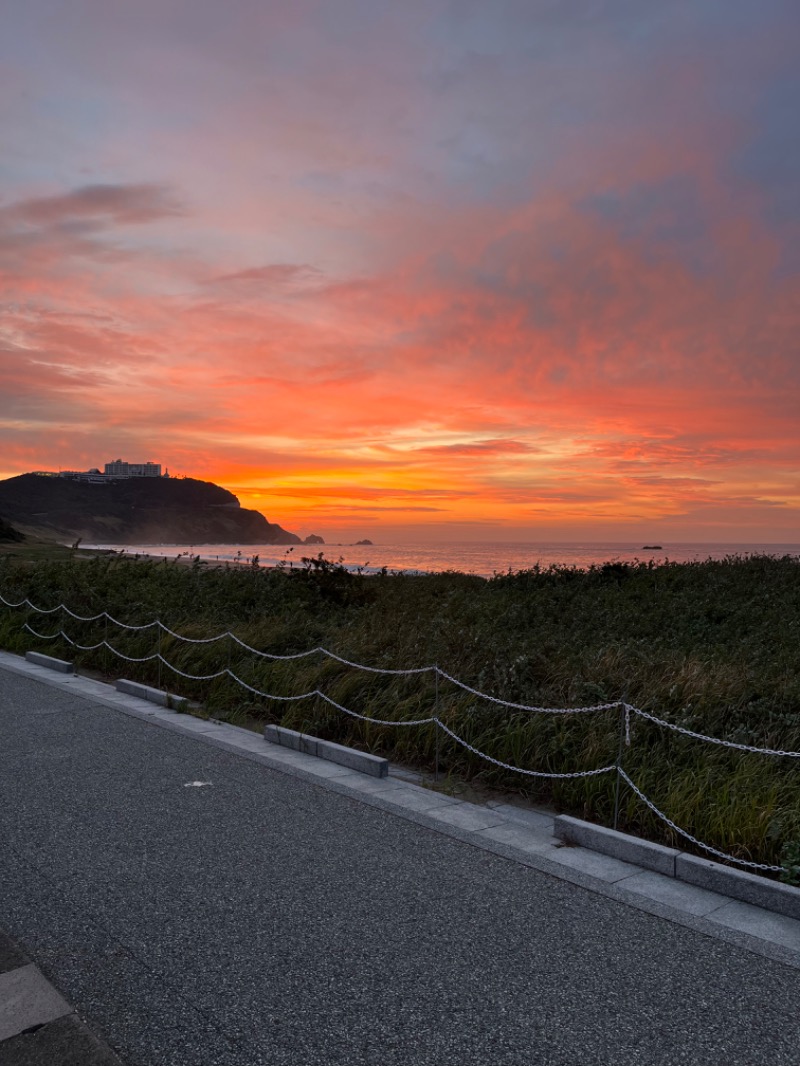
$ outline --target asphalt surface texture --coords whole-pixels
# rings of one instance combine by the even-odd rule
[[[128,1066],[312,1066],[316,1064],[427,1066],[525,1064],[770,1064],[800,1064],[800,971],[480,849],[331,791],[0,669],[0,921],[77,1012]]]
[[[0,928],[0,1062],[5,1066],[123,1066],[119,1059],[70,1008],[16,943]],[[9,979],[13,984],[9,990]]]

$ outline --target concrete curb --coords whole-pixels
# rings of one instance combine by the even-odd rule
[[[0,974],[0,1043],[13,1037],[30,1032],[35,1027],[41,1027],[72,1012],[69,1004],[45,978],[39,969],[32,962]]]
[[[759,875],[730,868],[718,863],[692,855],[682,853],[678,855],[676,862],[676,877],[684,882],[720,893],[750,904],[796,919],[800,919],[800,888],[781,883],[770,881]]]
[[[140,698],[167,708],[178,709],[189,702],[184,698],[131,680],[120,679],[115,682],[115,689],[122,693]]]
[[[679,854],[677,850],[653,843],[610,829],[596,825],[565,815],[558,815],[554,820],[554,835],[565,842],[584,846],[621,860],[633,863],[641,867],[674,877],[676,876],[676,859]]]
[[[800,888],[772,881],[759,875],[739,870],[702,858],[675,850],[568,816],[560,815],[554,819],[554,835],[565,842],[576,844],[666,875],[686,883],[795,919],[800,919]]]
[[[374,777],[383,778],[388,776],[389,763],[387,759],[353,749],[292,730],[274,725],[266,725],[264,731],[264,738],[267,742],[283,746],[302,753],[312,755]]]
[[[85,1023],[22,949],[0,927],[0,1061],[6,1066],[70,1066],[122,1066],[121,1059]]]
[[[75,671],[72,663],[34,651],[26,651],[25,656],[26,660],[36,665],[50,669],[60,673],[71,674]]]

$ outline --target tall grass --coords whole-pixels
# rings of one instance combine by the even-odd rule
[[[694,731],[762,747],[800,751],[800,561],[763,556],[681,564],[608,564],[583,571],[558,565],[499,575],[491,580],[455,573],[426,576],[358,575],[317,559],[292,572],[243,566],[226,569],[115,558],[32,564],[0,560],[0,591],[47,608],[63,601],[80,614],[106,610],[128,624],[158,619],[187,636],[202,637],[230,629],[252,646],[285,655],[322,645],[354,661],[395,669],[434,664],[473,687],[510,701],[562,707],[622,699]],[[620,720],[617,712],[566,718],[517,713],[475,698],[440,679],[437,690],[431,674],[409,678],[365,674],[318,655],[289,662],[261,661],[227,640],[193,647],[162,635],[160,649],[168,660],[189,673],[210,673],[228,665],[248,683],[279,696],[319,689],[355,711],[387,718],[420,718],[433,712],[474,746],[507,763],[555,772],[589,769],[615,762]],[[774,865],[800,841],[800,760],[748,754],[692,740],[636,718],[622,764],[633,780],[674,822],[707,843],[739,857]],[[432,765],[436,743],[432,726],[402,729],[359,723],[317,699],[285,704],[251,698],[228,678],[209,683],[185,682],[163,670],[162,683],[171,690],[202,701],[216,717],[249,716],[303,729],[422,766]],[[490,787],[507,789],[605,824],[611,819],[615,774],[565,782],[525,777],[487,763],[445,737],[439,738],[442,767]],[[623,786],[620,827],[681,848],[685,843]],[[46,645],[21,629],[26,612],[1,609],[0,644],[17,651],[32,647],[71,657],[75,652],[62,642]],[[63,627],[79,643],[93,643],[106,635],[103,624],[84,624],[57,615],[30,619],[44,633]],[[120,664],[101,652],[83,654],[81,665],[154,682],[154,665]],[[109,641],[130,656],[156,651],[155,630],[129,634],[108,625]]]

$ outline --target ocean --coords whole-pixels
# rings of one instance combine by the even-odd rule
[[[366,545],[340,544],[282,546],[251,544],[227,545],[124,545],[125,554],[139,553],[162,557],[197,556],[207,561],[249,565],[256,556],[261,566],[301,567],[303,558],[320,556],[355,571],[374,573],[383,569],[416,573],[454,571],[489,577],[498,574],[554,564],[582,568],[617,561],[687,562],[757,554],[800,556],[800,544],[665,543],[659,546],[616,542],[594,543],[545,542],[529,543],[499,542],[453,542],[449,543],[381,544]],[[91,545],[97,547],[120,549],[119,545]]]

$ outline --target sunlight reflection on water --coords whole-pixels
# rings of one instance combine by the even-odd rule
[[[340,544],[284,546],[251,544],[224,545],[124,545],[123,550],[128,554],[139,553],[169,558],[181,555],[198,556],[207,561],[248,565],[255,555],[263,566],[283,565],[294,568],[302,566],[302,558],[314,558],[322,554],[324,559],[373,574],[385,566],[389,571],[422,572],[456,571],[490,577],[494,574],[527,569],[537,564],[543,567],[555,564],[584,568],[612,561],[686,562],[738,555],[760,554],[800,556],[800,544],[765,544],[665,543],[659,549],[631,543],[577,543],[555,542],[527,543],[479,542],[455,542],[447,544],[362,545]],[[96,545],[118,550],[120,546]]]

